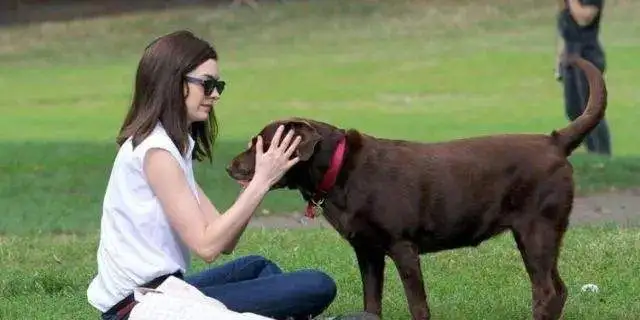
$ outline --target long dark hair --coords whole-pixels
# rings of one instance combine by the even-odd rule
[[[184,95],[184,76],[204,62],[209,59],[218,60],[218,55],[211,44],[195,36],[191,31],[181,30],[160,37],[151,42],[146,48],[139,62],[135,82],[135,87],[131,105],[122,125],[116,141],[119,147],[131,136],[134,148],[151,133],[159,120],[173,142],[184,156],[188,150],[188,138],[189,132],[195,141],[195,146],[192,153],[193,159],[200,161],[206,156],[212,162],[212,150],[218,131],[218,123],[213,109],[207,122],[194,122],[189,129],[187,122],[187,114]]]

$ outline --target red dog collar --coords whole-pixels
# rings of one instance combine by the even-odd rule
[[[345,151],[346,141],[346,136],[343,136],[339,141],[333,154],[329,167],[324,176],[313,198],[308,202],[306,210],[305,216],[312,219],[315,217],[314,206],[319,208],[323,204],[324,200],[323,198],[334,185],[338,174],[342,166]]]

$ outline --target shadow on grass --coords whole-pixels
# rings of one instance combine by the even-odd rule
[[[570,160],[574,167],[574,171],[578,195],[585,195],[590,193],[606,191],[618,189],[627,189],[640,187],[640,157],[619,157],[607,158],[585,154],[576,154],[571,157]]]
[[[0,184],[0,210],[4,217],[0,221],[0,233],[45,232],[81,232],[85,230],[95,230],[99,225],[103,197],[116,149],[115,144],[103,143],[1,143],[0,169],[3,178]],[[213,164],[203,162],[196,165],[196,174],[199,183],[220,210],[225,210],[234,202],[240,190],[239,185],[228,177],[224,168],[234,154],[246,147],[246,141],[238,142],[221,142],[216,145]],[[289,211],[303,209],[305,205],[294,191],[273,191],[263,202],[260,210],[267,208],[271,211]]]
[[[10,143],[1,143],[0,169],[3,178],[0,184],[0,211],[4,215],[0,222],[0,233],[47,232],[59,233],[93,231],[99,226],[103,196],[116,148],[114,143],[46,143],[42,142]],[[622,189],[640,186],[640,161],[636,158],[616,158],[608,160],[585,155],[575,155],[571,160],[575,165],[576,179],[580,193],[584,194],[617,188]],[[206,162],[196,164],[196,175],[200,184],[220,210],[226,210],[236,199],[240,190],[239,186],[227,176],[224,168],[236,152],[246,147],[246,141],[219,141],[216,147],[213,165]],[[303,210],[305,204],[296,191],[280,190],[268,194],[258,211],[266,209],[274,213],[290,212]]]
[[[29,24],[35,24],[45,22],[63,22],[75,20],[98,18],[145,12],[157,12],[191,8],[197,8],[201,10],[212,10],[230,8],[237,8],[237,4],[233,0],[112,0],[108,1],[92,0],[11,0],[7,1],[0,1],[0,27],[12,27]],[[260,10],[270,9],[276,6],[298,3],[304,7],[302,11],[293,10],[297,14],[308,14],[325,17],[340,14],[372,15],[379,9],[403,5],[412,2],[396,0],[392,5],[387,5],[383,2],[328,0],[319,1],[311,0],[255,0],[259,7],[253,8],[247,3],[238,4],[244,9],[254,9],[260,14]],[[250,20],[253,25],[256,20]]]
[[[229,5],[234,0],[166,0],[162,1],[154,0],[138,0],[134,1],[116,0],[111,0],[107,2],[95,0],[53,0],[47,1],[25,0],[11,0],[0,3],[0,26],[14,26],[25,24],[45,22],[55,22],[111,16],[134,13],[142,11],[165,10],[177,9],[194,5],[215,7]],[[269,0],[268,2],[272,2],[275,0]]]

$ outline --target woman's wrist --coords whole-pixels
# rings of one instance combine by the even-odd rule
[[[269,185],[268,180],[264,179],[259,176],[254,176],[254,179],[251,180],[243,192],[246,193],[250,193],[255,194],[261,196],[263,196],[267,194],[270,188],[270,183]]]

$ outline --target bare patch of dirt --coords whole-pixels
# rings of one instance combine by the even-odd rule
[[[571,217],[571,226],[590,224],[612,223],[623,227],[636,226],[640,225],[640,190],[636,189],[632,189],[577,197],[574,202],[574,208]],[[320,216],[313,219],[308,219],[300,212],[255,217],[249,224],[250,227],[265,228],[282,228],[286,229],[297,228],[331,228],[324,218]]]
[[[303,228],[318,228],[331,227],[323,217],[319,216],[313,219],[306,218],[302,213],[296,212],[290,213],[282,213],[265,216],[257,216],[253,218],[249,224],[249,227],[282,229]]]
[[[622,226],[640,225],[640,189],[625,190],[598,194],[576,198],[574,202],[574,208],[571,221],[572,225],[602,223],[613,223]]]

